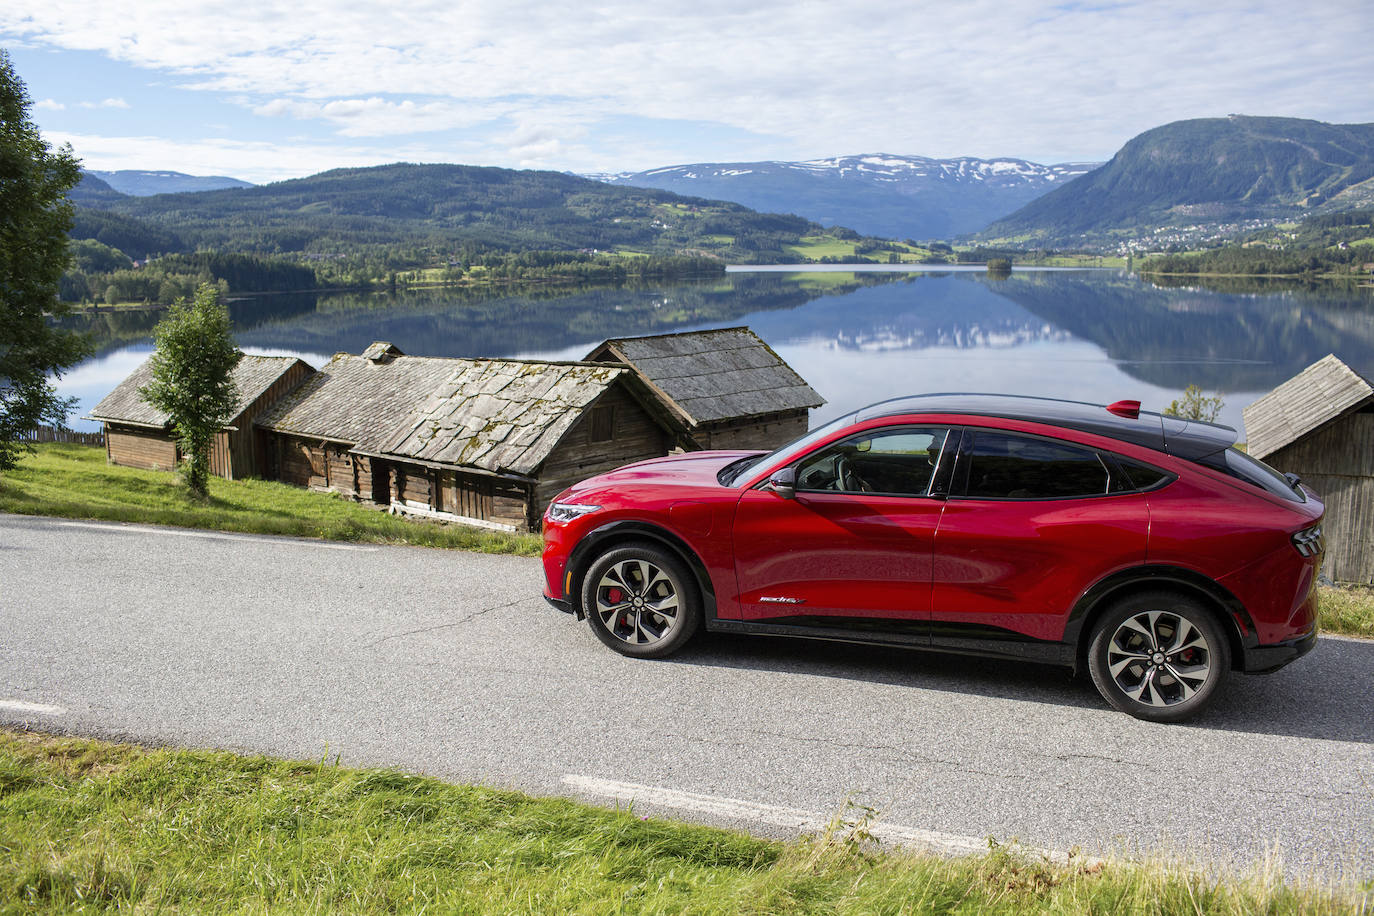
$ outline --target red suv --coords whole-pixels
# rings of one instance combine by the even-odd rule
[[[1100,405],[1004,395],[936,394],[889,400],[851,413],[774,452],[696,452],[642,462],[588,479],[556,496],[544,516],[546,599],[562,610],[587,618],[600,640],[625,655],[660,658],[681,648],[697,629],[809,637],[1022,659],[1086,669],[1109,704],[1142,719],[1176,722],[1201,710],[1234,668],[1249,673],[1274,671],[1314,648],[1323,504],[1297,481],[1238,451],[1233,429],[1141,411],[1137,402]]]

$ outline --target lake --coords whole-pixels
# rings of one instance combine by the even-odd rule
[[[981,268],[916,270],[828,265],[822,268],[733,268],[722,278],[659,285],[501,290],[416,290],[393,294],[287,294],[234,299],[229,304],[238,344],[250,354],[297,355],[319,368],[335,352],[359,353],[373,340],[388,340],[410,355],[579,359],[604,338],[748,324],[829,401],[811,415],[813,425],[873,401],[904,394],[947,391],[1004,392],[1102,402],[1138,398],[1147,409],[1162,409],[1192,383],[1226,398],[1221,421],[1240,429],[1242,407],[1331,351],[1358,369],[1374,367],[1374,291],[1367,288],[1238,280],[1215,288],[1155,285],[1118,270],[1019,269],[999,279]],[[79,398],[81,417],[149,354],[156,311],[126,311],[71,318],[68,325],[92,332],[97,352],[58,381],[59,392]],[[90,421],[72,420],[74,429],[95,429]]]

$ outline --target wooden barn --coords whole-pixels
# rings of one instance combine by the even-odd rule
[[[589,361],[625,366],[634,372],[666,406],[686,432],[677,445],[684,449],[774,449],[804,434],[809,426],[809,410],[826,402],[758,336],[746,326],[722,329],[605,340],[585,358]]]
[[[263,476],[253,430],[253,421],[264,410],[312,374],[313,368],[298,358],[243,355],[231,372],[241,395],[235,414],[223,431],[216,435],[211,452],[211,473],[227,479]],[[152,381],[150,366],[146,360],[91,411],[89,418],[103,423],[108,461],[113,464],[149,469],[174,469],[182,458],[166,414],[146,402],[138,392]]]
[[[347,495],[399,511],[512,530],[537,528],[545,506],[561,489],[587,476],[634,461],[665,455],[681,431],[635,375],[625,368],[583,363],[411,357],[380,341],[358,356],[340,353],[309,380],[257,419],[258,434],[273,476],[286,482]]]
[[[1244,409],[1248,452],[1281,472],[1297,474],[1327,505],[1323,527],[1327,548],[1323,571],[1332,581],[1374,585],[1374,384],[1333,355],[1328,355]]]

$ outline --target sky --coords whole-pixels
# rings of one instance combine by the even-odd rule
[[[1339,123],[1374,123],[1374,17],[1366,0],[1037,3],[1006,0],[931,3],[924,0],[717,0],[565,3],[510,0],[104,0],[6,0],[0,11],[0,40],[33,99],[32,117],[51,143],[70,143],[89,169],[164,169],[265,183],[337,168],[398,162],[442,162],[594,173],[638,170],[681,163],[808,159],[862,153],[1023,158],[1045,163],[1106,160],[1135,134],[1174,120],[1240,114],[1299,117]]]

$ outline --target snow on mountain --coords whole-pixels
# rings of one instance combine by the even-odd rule
[[[1098,167],[1099,163],[1041,164],[1014,158],[983,159],[968,157],[944,159],[876,153],[792,162],[701,163],[662,167],[646,171],[586,176],[610,183],[663,189],[686,195],[729,200],[764,211],[796,213],[826,225],[844,225],[867,234],[921,239],[946,238],[977,231],[988,223],[1015,210],[1044,193]]]

